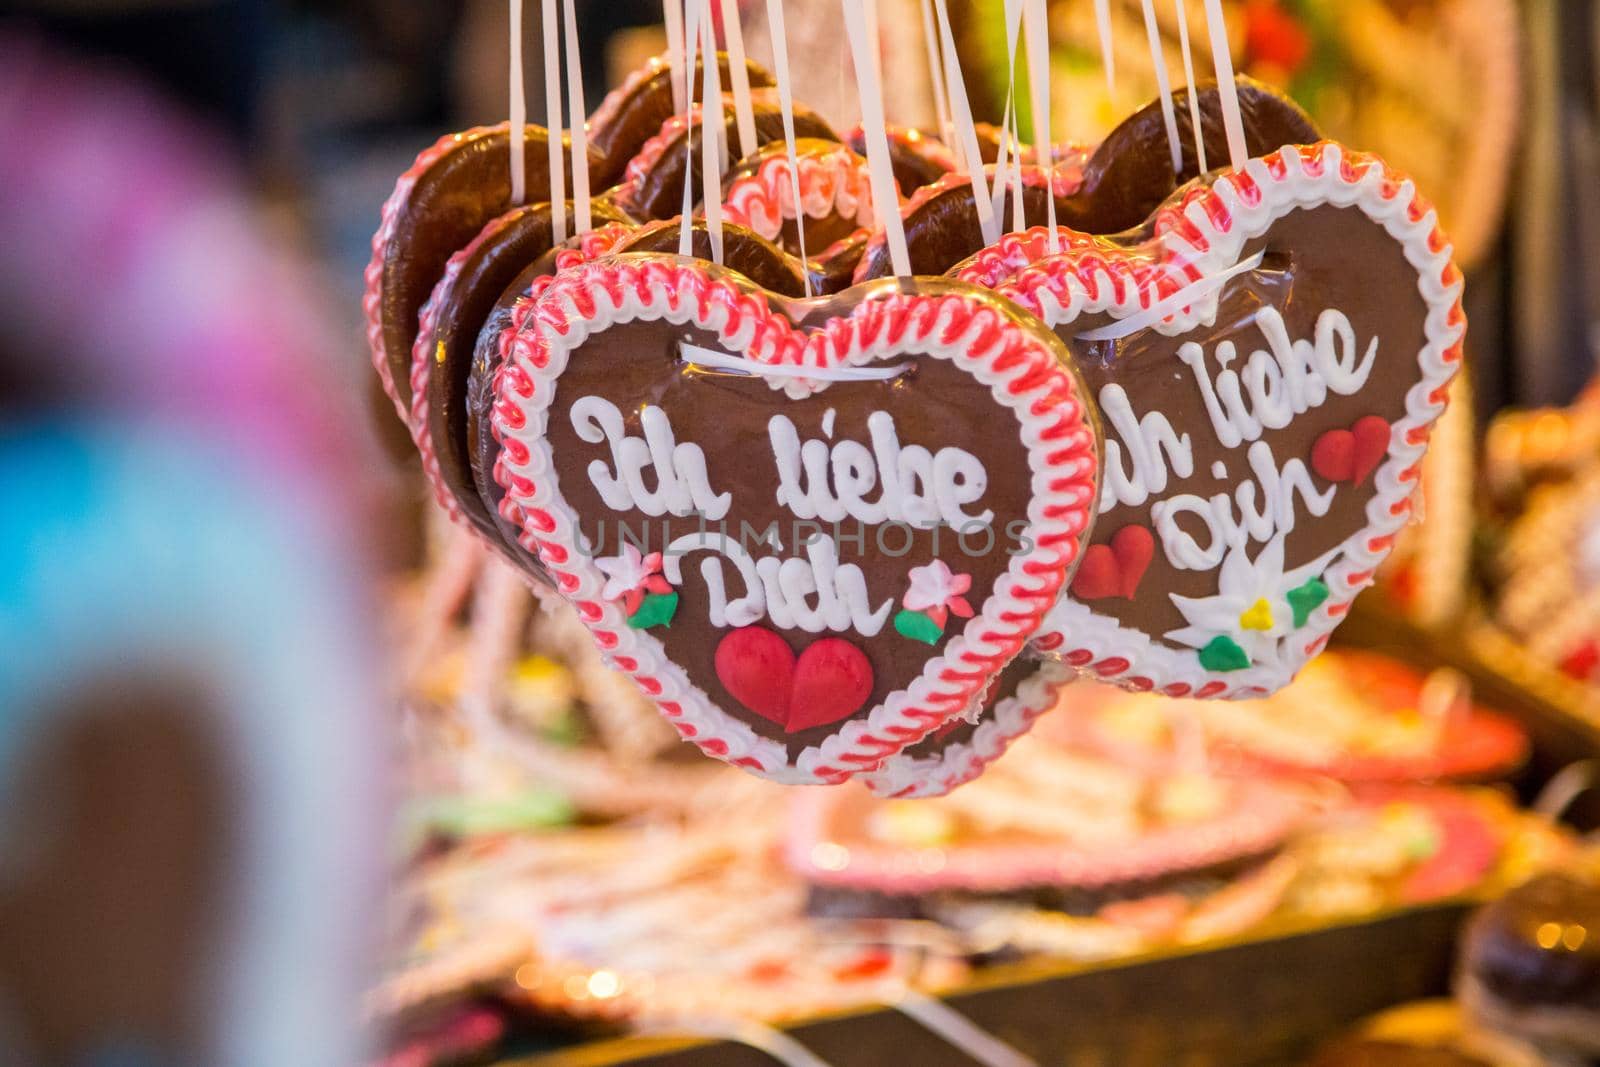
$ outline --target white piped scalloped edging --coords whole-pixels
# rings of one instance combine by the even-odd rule
[[[1446,387],[1460,368],[1465,322],[1460,305],[1462,282],[1434,212],[1409,181],[1392,175],[1380,160],[1325,141],[1313,146],[1287,148],[1248,162],[1244,173],[1225,172],[1211,186],[1196,186],[1155,214],[1154,237],[1143,247],[1162,246],[1174,269],[1153,269],[1150,255],[1131,257],[1107,241],[1098,255],[1078,251],[1040,260],[998,290],[1054,327],[1092,312],[1126,317],[1173,293],[1188,279],[1210,275],[1235,265],[1245,245],[1292,211],[1327,205],[1355,208],[1387,230],[1418,273],[1418,292],[1425,305],[1424,344],[1417,356],[1422,377],[1407,393],[1405,415],[1392,425],[1389,452],[1374,474],[1376,492],[1366,507],[1367,525],[1343,542],[1323,577],[1331,593],[1297,632],[1283,670],[1261,665],[1224,673],[1205,670],[1192,650],[1175,649],[1096,612],[1065,593],[1034,645],[1092,677],[1133,689],[1204,698],[1250,698],[1281,689],[1324,644],[1388,553],[1411,515],[1411,499],[1431,428],[1446,406]],[[1181,334],[1214,316],[1221,294],[1213,293],[1167,318],[1157,329],[1167,335]]]
[[[961,713],[1018,652],[1060,594],[1082,550],[1098,491],[1097,443],[1076,381],[1063,367],[1059,343],[1041,328],[1010,320],[980,291],[945,281],[932,292],[900,292],[894,281],[856,289],[857,306],[818,329],[799,331],[770,306],[763,292],[698,262],[665,255],[631,254],[565,271],[546,291],[511,351],[515,372],[504,375],[494,417],[503,442],[499,465],[509,498],[523,512],[524,532],[613,665],[629,673],[678,730],[708,754],[786,784],[830,784],[863,774]],[[1015,413],[1029,457],[1033,489],[1025,538],[1034,550],[1014,556],[982,607],[908,685],[791,761],[786,748],[720,708],[666,655],[658,638],[629,626],[619,605],[602,597],[605,575],[579,549],[579,517],[562,495],[545,429],[557,383],[574,349],[613,325],[653,319],[692,325],[715,336],[724,349],[766,363],[819,367],[856,366],[913,355],[949,360],[988,388],[997,404]]]
[[[875,795],[905,799],[941,796],[978,777],[990,763],[1002,756],[1013,742],[1027,732],[1038,718],[1057,704],[1062,688],[1076,676],[1073,671],[1057,661],[1040,660],[1035,671],[1020,683],[1015,693],[984,712],[980,724],[968,740],[947,746],[932,757],[915,758],[902,754],[889,758],[879,770],[863,777],[864,782]]]

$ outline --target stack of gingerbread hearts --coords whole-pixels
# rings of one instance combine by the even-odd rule
[[[413,435],[440,504],[539,584],[572,603],[613,667],[630,675],[680,733],[708,754],[784,783],[838,783],[856,777],[883,795],[936,796],[976,776],[1038,717],[1074,675],[1202,699],[1279,689],[1323,644],[1406,520],[1418,462],[1461,354],[1460,282],[1430,208],[1380,161],[1323,140],[1294,104],[1248,81],[1139,111],[1100,145],[1025,149],[1010,128],[964,146],[871,120],[845,137],[788,95],[787,79],[746,64],[743,93],[719,91],[738,64],[694,61],[653,62],[611,95],[575,138],[527,126],[525,203],[513,204],[509,126],[446,137],[400,180],[375,241],[367,304],[375,362]],[[589,185],[568,205],[558,191],[586,171]],[[584,214],[589,226],[568,238],[563,220]]]

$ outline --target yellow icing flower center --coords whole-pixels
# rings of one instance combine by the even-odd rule
[[[1249,609],[1242,613],[1239,620],[1241,627],[1248,630],[1265,631],[1271,629],[1273,625],[1273,617],[1270,604],[1266,598],[1259,598]]]

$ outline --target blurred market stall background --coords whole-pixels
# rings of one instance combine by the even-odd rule
[[[1289,90],[1331,134],[1407,169],[1438,203],[1468,278],[1470,385],[1439,432],[1425,477],[1429,519],[1402,544],[1358,638],[1411,662],[1339,651],[1273,703],[1195,709],[1072,688],[1061,712],[979,783],[927,805],[792,795],[700,759],[619,676],[603,668],[571,612],[538,609],[457,546],[430,504],[407,439],[371,372],[361,319],[362,276],[380,206],[419,149],[443,133],[505,117],[507,10],[504,0],[11,0],[0,20],[0,403],[5,427],[156,417],[193,455],[265,458],[264,488],[242,503],[242,523],[279,508],[318,531],[277,607],[306,612],[350,638],[349,701],[394,709],[328,741],[402,767],[405,788],[388,846],[401,877],[384,918],[391,962],[349,1024],[392,1024],[388,1065],[406,1067],[587,1036],[618,1022],[657,1025],[735,999],[746,1014],[779,1020],[958,986],[991,962],[1037,956],[1083,964],[1169,952],[1258,928],[1310,930],[1495,891],[1581,851],[1574,835],[1524,805],[1553,773],[1600,738],[1600,390],[1600,14],[1596,0],[1228,0],[1228,28],[1240,71]],[[1093,142],[1156,91],[1140,0],[1110,0],[1114,84],[1104,74],[1093,0],[1051,3],[1054,139]],[[846,128],[859,117],[835,0],[787,0],[797,94]],[[578,25],[590,103],[665,43],[653,0],[579,0]],[[1149,859],[1151,878],[1115,888],[1028,876],[977,887],[959,878],[1012,836],[1104,860],[1106,842]],[[880,0],[881,53],[895,121],[933,122],[918,0]],[[951,0],[978,118],[999,121],[1006,78],[1001,0]],[[1445,957],[1454,914],[1312,953],[1300,966],[1380,955],[1396,939],[1425,963],[1387,975],[1396,991]],[[523,633],[514,663],[497,665],[495,708],[475,704],[471,632],[487,618]],[[217,470],[191,471],[165,456],[142,476],[210,492]],[[1328,1011],[1378,1007],[1388,987],[1361,973]],[[1173,844],[1201,831],[1243,835],[1234,853],[1193,855]],[[1172,77],[1183,80],[1173,3],[1154,4]],[[765,58],[764,4],[742,4],[753,59]],[[156,494],[137,501],[182,532],[185,513]],[[379,809],[382,786],[361,781],[352,810]],[[873,878],[909,869],[923,877],[914,892]],[[543,114],[542,81],[529,73],[529,114]],[[30,564],[25,533],[0,548]],[[384,671],[364,662],[375,646],[391,650]],[[322,847],[355,847],[341,824]]]

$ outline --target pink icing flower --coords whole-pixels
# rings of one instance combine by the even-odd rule
[[[964,595],[971,589],[971,575],[953,573],[942,560],[934,560],[925,566],[913,568],[909,571],[910,587],[903,597],[903,605],[907,610],[924,612],[942,629],[951,611],[961,618],[971,618],[974,611]]]
[[[596,565],[608,578],[601,595],[608,600],[621,600],[628,616],[635,615],[647,594],[668,594],[673,589],[661,573],[662,555],[658,552],[642,555],[638,547],[631,543],[624,543],[620,555],[596,559]]]

